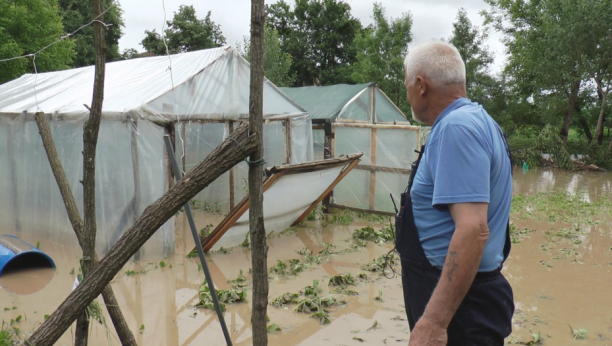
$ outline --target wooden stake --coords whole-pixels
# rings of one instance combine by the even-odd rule
[[[370,165],[371,169],[369,177],[369,210],[375,210],[376,188],[376,170],[373,169],[376,167],[377,141],[377,129],[372,127],[371,132],[371,137],[370,160]]]
[[[257,163],[264,159],[263,134],[263,94],[264,72],[264,29],[265,21],[264,0],[251,0],[251,66],[249,108],[249,132],[257,136],[257,150],[251,155],[250,159],[254,164],[249,165],[249,197],[250,205],[249,218],[251,242],[253,286],[253,293],[251,323],[254,346],[266,346],[268,341],[266,323],[268,299],[267,247],[263,216],[263,166]]]

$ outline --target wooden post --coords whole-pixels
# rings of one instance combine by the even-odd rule
[[[263,94],[264,72],[264,29],[265,21],[264,0],[251,0],[251,65],[249,107],[249,132],[256,135],[257,149],[250,157],[251,163],[249,167],[249,200],[250,204],[249,217],[252,259],[253,291],[251,322],[254,346],[266,346],[268,341],[266,323],[268,299],[267,247],[263,216],[263,165],[258,164],[264,158],[263,147]]]
[[[180,125],[182,125],[180,129],[181,133],[181,137],[182,139],[180,143],[181,147],[181,161],[183,174],[187,173],[186,172],[186,144],[185,146],[186,138],[186,126],[187,124],[188,123],[184,122]],[[204,126],[203,124],[202,127]]]
[[[326,123],[325,127],[329,126],[329,135],[326,130],[324,149],[324,159],[329,159],[335,157],[334,155],[335,135],[333,123],[329,122],[330,123]],[[331,210],[331,200],[333,197],[333,189],[325,197],[322,202],[323,209],[323,213],[329,213]]]
[[[163,150],[164,161],[166,174],[165,191],[167,191],[174,185],[175,181],[172,171],[171,163],[168,154],[166,150]],[[171,123],[165,127],[164,130],[165,135],[168,135],[176,153],[175,131],[175,127],[176,128],[174,123]]]
[[[20,216],[19,199],[17,178],[16,167],[16,161],[14,155],[14,147],[15,145],[14,140],[14,136],[12,126],[8,128],[7,135],[7,149],[8,163],[10,168],[11,182],[11,188],[13,203],[13,216],[15,223],[15,231],[21,231]]]
[[[141,188],[140,175],[138,153],[138,142],[137,123],[136,119],[132,119],[130,130],[131,155],[132,157],[133,182],[134,186],[134,196],[132,200],[132,207],[133,211],[132,216],[132,224],[135,223],[140,215],[141,197]],[[135,260],[139,260],[141,256],[141,249],[139,249],[136,254],[134,258]]]
[[[97,20],[93,23],[95,55],[96,53],[94,84],[92,100],[89,118],[85,123],[83,133],[83,188],[84,210],[84,231],[83,254],[81,263],[84,279],[88,275],[92,267],[93,260],[96,256],[95,249],[95,241],[97,232],[95,194],[95,171],[96,149],[101,118],[104,93],[105,61],[106,51],[105,40],[104,10],[102,0],[91,0],[93,15]],[[75,346],[86,346],[88,342],[88,333],[89,319],[86,311],[82,310],[81,314],[77,321],[75,336]]]
[[[291,118],[288,119],[283,121],[283,124],[285,132],[285,136],[284,140],[285,144],[285,163],[287,164],[291,164],[292,154],[291,149],[292,151],[292,147],[291,143],[292,139],[291,134],[291,124],[292,126]]]
[[[236,168],[232,167],[229,172],[229,194],[230,202],[229,200],[230,208],[230,212],[234,210],[235,204],[235,169]],[[228,132],[230,137],[232,136],[234,129],[233,130],[234,122],[229,120],[228,124],[229,128]]]
[[[375,210],[376,190],[376,171],[371,169],[370,173],[369,188],[369,210]],[[377,128],[371,128],[371,145],[370,166],[374,169],[376,165],[377,147]],[[369,86],[370,114],[372,124],[376,124],[376,104],[375,89],[375,85]]]
[[[374,168],[376,167],[376,162],[377,140],[377,128],[371,128],[371,130],[370,167],[371,167],[369,179],[369,210],[375,210],[376,185],[376,172]]]

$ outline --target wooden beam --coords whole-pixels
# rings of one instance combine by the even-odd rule
[[[364,170],[372,172],[384,172],[393,173],[410,174],[412,170],[408,169],[397,168],[378,166],[363,165],[359,165],[355,168],[359,170]]]
[[[375,210],[376,185],[376,171],[371,169],[369,177],[369,209]],[[376,167],[377,147],[377,129],[372,127],[371,132],[371,137],[370,142],[371,140],[370,155],[370,167]]]
[[[287,164],[291,164],[291,160],[292,152],[291,154],[292,147],[291,126],[291,119],[286,119],[288,120],[283,121],[283,123],[285,130],[285,163]]]
[[[339,209],[344,209],[365,213],[376,214],[390,216],[394,216],[396,215],[392,212],[388,212],[375,210],[371,210],[359,208],[333,204],[334,203],[330,204],[330,208]]]
[[[138,153],[137,122],[135,118],[131,123],[130,130],[130,138],[133,174],[134,194],[132,201],[133,212],[132,213],[132,224],[136,222],[140,216],[141,202],[141,186],[140,177],[139,162]],[[135,260],[140,260],[141,254],[142,249],[138,249],[134,257]]]
[[[230,202],[229,200],[230,208],[230,212],[234,209],[235,205],[235,173],[235,167],[232,167],[229,172],[229,190],[230,190],[229,194]],[[231,121],[228,124],[229,128],[228,132],[230,137],[231,137],[234,131],[233,127],[234,123],[235,122]]]
[[[365,128],[388,129],[411,130],[417,131],[421,127],[410,125],[403,125],[397,124],[399,125],[389,124],[376,124],[358,123],[338,122],[332,123],[332,127],[350,127]]]
[[[361,161],[358,159],[356,159],[348,165],[334,181],[311,205],[291,226],[295,226],[304,220],[309,214],[323,199],[327,194],[331,192],[336,185]]]
[[[268,174],[272,174],[282,172],[286,174],[300,173],[305,172],[314,171],[335,166],[344,164],[351,161],[358,159],[364,154],[362,153],[358,153],[336,158],[309,162],[296,164],[274,166],[266,170]]]
[[[200,238],[204,251],[208,252],[216,243],[235,223],[249,208],[249,199],[247,195],[236,207],[234,211],[229,214],[211,233],[208,237],[201,236]],[[266,179],[263,184],[263,193],[276,182],[283,174],[282,172],[280,173],[275,173]]]

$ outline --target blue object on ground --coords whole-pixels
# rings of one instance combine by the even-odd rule
[[[55,264],[51,257],[30,244],[13,235],[3,234],[0,237],[0,277],[5,270],[17,270],[26,268],[45,267],[55,268]]]

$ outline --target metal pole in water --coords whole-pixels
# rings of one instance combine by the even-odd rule
[[[189,203],[184,204],[186,214],[194,240],[195,244],[208,286],[210,290],[213,302],[227,345],[232,346],[232,342],[224,318],[218,299],[207,263],[205,259],[204,251],[197,232]],[[168,135],[164,135],[164,139],[167,151],[169,156],[176,181],[182,180],[182,171],[180,170]]]

